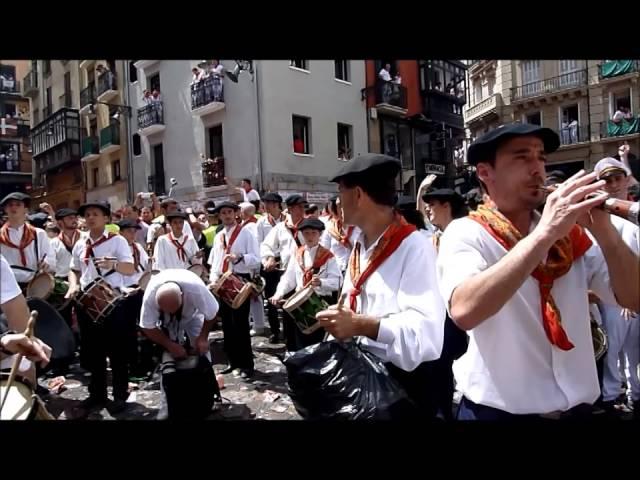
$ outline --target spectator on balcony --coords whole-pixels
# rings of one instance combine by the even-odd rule
[[[399,72],[394,76],[393,83],[397,85],[401,85],[402,83],[402,78]]]
[[[578,121],[574,118],[568,125],[570,135],[571,143],[576,143],[579,141],[578,136]]]
[[[218,60],[212,60],[210,71],[210,76],[212,77],[213,87],[213,101],[219,102],[223,102],[223,87],[224,67],[220,64]]]
[[[150,104],[152,101],[152,97],[151,92],[149,89],[145,89],[143,95],[143,101],[145,104],[146,105]]]
[[[378,75],[380,79],[386,82],[390,82],[392,78],[390,72],[391,66],[388,62],[380,71]]]
[[[215,59],[211,61],[210,74],[214,76],[215,77],[223,77],[224,75],[224,66],[216,59]]]
[[[442,89],[441,82],[437,81],[436,83],[435,81],[434,89],[438,91],[442,91]]]
[[[192,74],[193,74],[191,85],[194,85],[200,82],[203,78],[204,72],[200,69],[198,67],[194,67],[192,70]]]
[[[161,96],[159,89],[155,88],[157,89],[154,89],[151,95],[151,103],[158,103],[162,101]]]
[[[450,82],[446,84],[445,90],[446,92],[453,96],[455,96],[455,88],[453,84],[453,83]]]
[[[621,120],[629,120],[633,118],[633,117],[629,108],[629,107],[624,106],[620,106],[616,111],[612,117],[612,121],[617,124],[621,122],[623,121]]]

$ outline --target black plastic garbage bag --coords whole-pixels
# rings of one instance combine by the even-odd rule
[[[289,394],[298,413],[305,419],[339,419],[343,420],[366,419],[384,420],[406,418],[413,412],[415,408],[404,390],[389,374],[384,364],[379,358],[362,348],[355,342],[339,342],[334,340],[315,344],[298,351],[287,354],[284,361],[288,374]]]

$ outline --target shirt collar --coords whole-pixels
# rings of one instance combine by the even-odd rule
[[[108,237],[109,233],[107,229],[105,228],[101,236],[97,240],[93,240],[91,237],[90,233],[87,233],[87,237],[91,242],[92,244],[96,243],[105,237]]]
[[[224,230],[227,235],[231,234],[237,226],[237,223],[232,226],[228,227],[229,226],[224,226]]]
[[[23,232],[25,225],[25,223],[22,224],[22,225],[17,228],[14,228],[9,225],[9,229],[15,231],[19,233]]]
[[[319,244],[315,246],[310,248],[306,246],[305,245],[305,250],[313,257],[316,255],[319,245]]]

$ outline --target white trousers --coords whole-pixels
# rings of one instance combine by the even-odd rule
[[[250,315],[253,321],[253,329],[262,329],[265,327],[264,314],[264,307],[263,298],[261,294],[259,297],[250,299]]]
[[[640,362],[640,317],[636,315],[627,320],[622,315],[622,309],[617,306],[604,305],[603,310],[603,323],[608,339],[608,350],[605,357],[603,376],[603,389],[602,393],[604,401],[612,401],[622,393],[621,385],[624,380],[628,381],[630,387],[632,400],[640,402],[640,382],[638,378],[638,366]],[[621,368],[620,356],[621,352],[625,358],[627,365],[626,373],[623,364]]]

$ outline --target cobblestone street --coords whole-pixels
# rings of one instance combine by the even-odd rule
[[[254,419],[277,420],[300,419],[287,393],[286,374],[285,368],[279,358],[284,352],[284,345],[280,344],[273,345],[268,342],[268,338],[263,336],[254,336],[252,340],[255,358],[255,375],[246,381],[232,374],[224,375],[224,387],[221,391],[223,402],[215,406],[209,419],[214,420],[245,420]],[[128,401],[129,405],[124,412],[112,415],[109,411],[110,406],[91,413],[88,420],[155,420],[160,406],[160,377],[156,372],[150,381],[143,381],[138,384],[130,384],[131,393]],[[74,419],[74,410],[82,400],[88,397],[87,387],[89,376],[75,361],[60,393],[45,393],[41,395],[50,413],[59,420]],[[222,330],[214,330],[210,336],[211,349],[216,373],[220,372],[227,365],[222,346]],[[48,379],[40,379],[40,386],[47,389]]]

